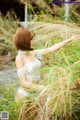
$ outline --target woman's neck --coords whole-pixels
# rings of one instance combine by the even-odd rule
[[[20,51],[19,49],[18,54],[24,54],[22,55],[27,54],[29,54],[31,52],[26,50],[25,51],[21,50]]]

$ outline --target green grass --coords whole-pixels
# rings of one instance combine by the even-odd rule
[[[17,89],[16,84],[6,85],[0,88],[0,93],[2,93],[4,97],[0,99],[0,111],[8,111],[10,114],[10,120],[18,120],[19,117],[19,120],[48,120],[51,116],[52,120],[79,120],[80,118],[80,91],[80,56],[80,40],[72,42],[65,47],[59,51],[55,52],[51,54],[45,55],[42,62],[43,66],[40,70],[42,76],[40,80],[40,83],[45,85],[48,88],[43,91],[39,93],[38,94],[35,98],[29,98],[31,99],[25,101],[26,105],[17,105],[14,99]],[[51,46],[54,44],[64,40],[75,34],[79,34],[80,30],[79,26],[73,23],[64,23],[64,20],[62,23],[58,22],[59,23],[54,22],[54,24],[50,23],[40,22],[33,22],[28,25],[33,25],[32,29],[36,34],[35,38],[34,39],[35,43],[36,43],[34,47],[35,49],[44,48]],[[10,41],[12,51],[14,49],[13,40],[13,36],[18,26],[16,22],[15,24],[14,21],[10,19],[5,19],[5,23],[1,17],[0,21],[2,24],[0,33],[1,37],[5,38],[7,42]],[[21,114],[20,109],[24,110]],[[16,55],[15,51],[14,52]]]
[[[9,113],[9,120],[14,120],[15,117],[15,120],[18,120],[19,113],[20,107],[20,105],[17,105],[14,99],[15,93],[15,89],[16,85],[14,84],[8,85],[10,84],[7,84],[1,87],[0,88],[0,92],[3,96],[4,97],[0,97],[0,111],[8,111]]]

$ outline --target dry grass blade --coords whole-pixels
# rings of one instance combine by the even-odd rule
[[[26,4],[28,3],[28,0],[20,0],[21,3]]]

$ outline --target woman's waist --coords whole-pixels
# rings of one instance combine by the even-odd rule
[[[27,80],[32,82],[37,81],[40,79],[40,74],[26,74],[26,76]]]

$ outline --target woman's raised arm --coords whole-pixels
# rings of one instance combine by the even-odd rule
[[[51,47],[44,49],[39,50],[35,50],[37,54],[43,54],[41,55],[45,54],[49,54],[48,53],[56,51],[65,46],[70,42],[73,40],[78,39],[80,39],[80,36],[79,35],[76,35],[72,36],[72,37],[61,42],[56,44]]]

